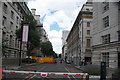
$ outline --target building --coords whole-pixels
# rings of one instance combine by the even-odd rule
[[[67,56],[67,44],[66,40],[69,33],[69,31],[68,30],[64,30],[63,32],[62,30],[62,57],[66,62]]]
[[[1,3],[2,7],[1,5],[2,9],[2,41],[6,40],[6,39],[9,41],[5,42],[5,46],[6,44],[8,48],[7,48],[5,53],[3,53],[3,58],[6,57],[13,58],[17,58],[19,57],[20,41],[21,40],[17,39],[15,32],[16,34],[16,30],[17,30],[22,26],[22,22],[24,18],[24,16],[22,15],[27,14],[31,14],[31,13],[28,8],[25,2],[3,2]],[[26,47],[23,47],[27,44],[23,44],[22,47],[22,57],[26,57],[25,53],[26,51]]]
[[[48,36],[44,28],[43,29],[43,25],[40,21],[40,15],[36,15],[36,9],[31,9],[32,14],[37,22],[36,29],[37,30],[40,37],[40,41],[43,42],[49,41]],[[33,52],[34,54],[35,52],[34,56],[42,56],[41,48],[37,49],[34,49]]]
[[[0,36],[2,40],[0,40],[0,44],[3,44],[1,45],[2,49],[3,50],[0,50],[2,54],[2,64],[3,66],[7,64],[11,65],[16,64],[17,66],[19,62],[20,64],[20,55],[21,55],[21,58],[25,58],[26,56],[27,46],[26,46],[27,44],[26,43],[22,44],[22,45],[21,49],[20,48],[21,40],[19,40],[16,36],[16,29],[17,31],[20,27],[21,29],[22,23],[22,22],[25,18],[24,15],[27,14],[31,14],[31,13],[27,6],[26,2],[1,2],[0,0],[0,11],[1,9],[0,13],[1,12],[0,16],[1,14],[0,19],[1,17],[0,21],[1,19],[0,23],[1,27],[0,25],[0,32],[2,36]],[[21,50],[21,53],[22,54],[20,54],[20,49]],[[7,47],[4,47],[5,46]]]
[[[92,20],[93,16],[92,18],[92,13],[93,7],[91,2],[86,2],[88,3],[84,4],[79,14],[80,15],[79,28],[79,39],[80,43],[79,41],[80,47],[80,58],[81,62],[82,62],[86,63],[84,64],[91,63],[92,52],[91,49],[91,38],[92,40],[91,33],[91,24]]]
[[[92,31],[92,46],[93,50],[92,59],[92,64],[95,64],[100,65],[101,61],[106,62],[106,66],[110,68],[116,68],[120,67],[120,1],[118,2],[101,2],[93,3],[93,14]]]
[[[91,31],[90,33],[91,24],[90,26],[92,19],[92,3],[90,2],[86,2],[88,3],[84,4],[75,21],[75,23],[74,23],[72,28],[67,38],[67,48],[68,46],[67,53],[68,59],[76,65],[78,65],[78,67],[81,63],[81,62],[85,61],[83,62],[91,62],[91,44],[90,46],[91,40],[91,33],[90,35]]]
[[[36,30],[40,33],[40,40],[43,42],[49,41],[48,36],[44,28],[43,29],[43,25],[40,21],[40,15],[36,15],[35,12],[36,14],[36,9],[31,9],[32,14],[37,22]]]

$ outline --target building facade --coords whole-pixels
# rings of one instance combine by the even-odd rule
[[[91,43],[90,45],[91,41],[91,30],[90,32],[91,28],[91,24],[90,26],[92,19],[92,3],[88,2],[85,4],[84,4],[76,19],[74,24],[67,38],[67,48],[68,46],[67,53],[68,59],[76,65],[79,65],[83,62],[87,62],[85,63],[90,62],[91,62],[91,54],[92,56],[91,49]]]
[[[62,57],[66,62],[67,56],[67,44],[66,40],[69,33],[69,31],[68,30],[64,30],[63,32],[62,30]]]
[[[91,27],[92,17],[92,13],[93,7],[91,2],[88,3],[88,2],[85,4],[84,4],[79,14],[81,18],[79,22],[79,39],[80,43],[79,41],[80,45],[80,58],[81,62],[85,63],[83,64],[91,63],[92,52],[91,49],[91,38],[92,40],[91,33]]]
[[[28,8],[25,2],[20,2],[22,3],[18,2],[3,2],[1,3],[2,7],[2,41],[8,40],[4,43],[8,48],[7,47],[6,52],[3,52],[3,58],[6,57],[13,58],[17,58],[19,57],[20,41],[21,40],[17,39],[15,32],[16,34],[16,30],[17,30],[22,26],[22,22],[24,18],[24,16],[22,15],[27,14],[31,14],[31,13]],[[26,57],[25,53],[26,51],[26,47],[23,47],[27,44],[23,44],[22,47],[22,57]]]
[[[120,67],[120,2],[96,2],[98,3],[93,3],[93,14],[92,31],[92,46],[93,50],[92,59],[92,64],[94,64],[101,65],[99,64],[103,61],[106,62],[107,67],[112,68],[116,68]]]

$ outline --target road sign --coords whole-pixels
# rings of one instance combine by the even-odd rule
[[[48,73],[41,73],[42,78],[43,77],[47,77]]]

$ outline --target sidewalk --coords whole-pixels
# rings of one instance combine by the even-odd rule
[[[3,69],[12,70],[17,70],[19,68],[32,65],[37,64],[35,63],[30,63],[32,64],[28,63],[21,63],[20,67],[19,64],[19,63],[18,59],[12,59],[14,60],[10,59],[4,59],[6,60],[2,60],[2,67]]]

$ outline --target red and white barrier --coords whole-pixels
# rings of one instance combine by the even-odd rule
[[[47,77],[47,75],[74,75],[85,76],[89,75],[86,73],[65,73],[67,72],[63,73],[61,73],[57,72],[59,73],[55,72],[40,72],[28,71],[20,71],[8,70],[3,70],[3,73],[17,73],[30,74],[39,74],[43,77]]]

